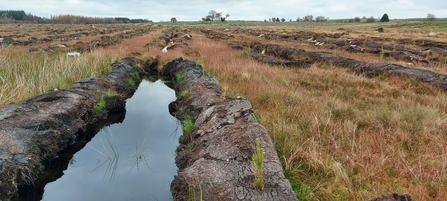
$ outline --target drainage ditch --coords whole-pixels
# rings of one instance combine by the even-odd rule
[[[159,200],[173,199],[178,200],[297,200],[289,182],[285,177],[275,149],[265,128],[257,122],[250,104],[244,97],[224,97],[217,81],[205,73],[200,65],[192,61],[177,58],[167,63],[159,73],[157,70],[158,60],[143,61],[133,58],[126,58],[112,65],[113,71],[99,78],[91,78],[78,81],[68,90],[52,91],[29,99],[19,104],[9,104],[0,109],[0,137],[2,145],[0,149],[0,199],[8,198],[19,190],[28,192],[27,200],[38,199],[43,195],[44,200],[57,200],[71,197],[75,200],[148,200],[152,199]],[[139,99],[135,105],[130,104],[126,107],[125,100],[133,95],[144,74],[175,80],[171,85],[178,99],[170,103],[168,108],[167,103],[175,99],[172,90],[169,100],[159,105],[145,97],[141,99],[137,93],[128,102]],[[264,161],[262,165],[263,189],[253,184],[255,179],[253,157],[257,149],[255,141],[259,142],[264,151]],[[161,115],[145,116],[157,109],[162,109],[180,119],[184,126],[190,126],[176,142],[182,128],[173,117],[162,119]],[[163,174],[170,174],[171,180],[156,181],[156,188],[145,182]],[[172,164],[173,169],[155,164],[157,158],[168,158],[166,165]],[[146,126],[167,129],[151,131]],[[161,153],[150,149],[155,147],[161,147]],[[138,108],[153,105],[156,109]],[[121,128],[128,121],[132,122],[130,126]],[[125,110],[136,112],[124,115]],[[175,153],[169,149],[177,146]],[[176,173],[174,164],[174,158],[178,169]],[[107,103],[98,109],[102,101]],[[96,133],[98,127],[105,127]],[[32,186],[35,190],[30,190],[27,186]]]

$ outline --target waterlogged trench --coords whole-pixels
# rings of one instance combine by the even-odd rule
[[[143,80],[135,93],[126,103],[126,114],[123,122],[104,127],[81,150],[74,154],[62,177],[46,185],[42,200],[82,200],[86,201],[111,200],[173,200],[169,186],[177,170],[175,163],[175,150],[178,145],[178,137],[183,133],[179,121],[168,113],[168,104],[176,99],[175,92],[159,80],[154,82]]]
[[[10,104],[0,109],[0,138],[6,140],[5,146],[0,147],[3,151],[0,155],[0,198],[8,198],[20,188],[19,200],[171,200],[171,191],[175,200],[203,199],[208,200],[297,200],[289,182],[284,176],[282,168],[271,140],[265,128],[257,122],[250,104],[244,97],[223,97],[217,81],[205,73],[200,65],[192,61],[177,58],[164,65],[162,71],[157,72],[158,61],[139,61],[133,58],[126,58],[119,62],[112,64],[112,72],[98,78],[89,78],[78,81],[68,90],[47,92],[18,104]],[[138,74],[146,74],[175,78],[179,73],[184,75],[180,81],[176,80],[173,87],[177,92],[189,91],[176,100],[175,93],[159,81],[151,84],[144,80],[137,91],[129,80],[134,80],[136,84],[142,80]],[[264,150],[264,159],[262,165],[262,173],[265,183],[263,190],[253,184],[253,164],[252,157],[255,152],[255,139],[259,139],[261,146]],[[193,130],[184,133],[177,141],[182,129],[180,124],[169,112],[183,120],[187,116],[191,116],[195,121]],[[92,110],[100,97],[107,100],[106,108],[98,113]],[[98,133],[89,131],[86,126],[95,125],[109,125]],[[110,97],[103,92],[111,89],[123,95],[114,95]],[[147,86],[157,85],[162,86],[161,90],[143,89]],[[125,107],[127,112],[125,117],[119,113]],[[143,69],[137,68],[136,64],[142,64]],[[152,99],[143,95],[154,95]],[[16,125],[24,125],[19,130]],[[170,95],[161,95],[163,91]],[[118,114],[115,120],[112,114]],[[164,114],[157,114],[160,109]],[[28,184],[32,188],[24,188]]]

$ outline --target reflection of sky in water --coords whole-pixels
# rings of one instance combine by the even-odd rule
[[[56,200],[72,201],[127,200],[160,200],[172,200],[169,184],[177,170],[174,159],[175,155],[175,149],[178,145],[178,138],[181,134],[182,129],[177,120],[168,113],[168,104],[175,99],[175,92],[167,87],[160,81],[155,82],[143,81],[132,98],[128,99],[126,107],[127,112],[123,123],[115,124],[104,128],[81,150],[73,156],[72,162],[62,177],[55,181],[46,185],[43,200],[51,201]],[[119,156],[115,157],[114,149]]]

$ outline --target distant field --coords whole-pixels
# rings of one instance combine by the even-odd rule
[[[265,55],[253,48],[255,42],[310,52],[325,53],[365,63],[386,63],[447,74],[447,21],[427,22],[395,20],[388,23],[290,22],[278,23],[229,21],[225,23],[211,23],[185,22],[171,23],[92,25],[20,24],[1,24],[0,35],[3,39],[0,55],[0,107],[9,102],[20,102],[27,98],[54,88],[66,89],[77,80],[88,77],[97,77],[110,69],[110,64],[124,57],[133,56],[143,60],[156,56],[164,63],[178,57],[194,60],[202,65],[206,71],[218,80],[225,95],[246,97],[252,104],[259,122],[267,128],[275,145],[286,175],[300,200],[367,200],[394,193],[411,195],[414,200],[443,200],[447,195],[447,94],[435,83],[426,83],[415,77],[392,75],[380,73],[373,76],[355,72],[350,69],[309,57],[283,53],[273,48],[263,48]],[[80,51],[81,57],[68,57],[66,52]],[[190,34],[193,39],[180,41],[183,34]],[[267,63],[254,58],[254,54],[260,55]],[[238,49],[230,48],[229,43],[240,45]],[[160,52],[166,45],[170,46],[166,53]],[[293,64],[300,63],[304,65],[288,65],[286,60]],[[167,43],[161,35],[173,41]]]

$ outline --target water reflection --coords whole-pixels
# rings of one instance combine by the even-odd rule
[[[175,93],[160,81],[153,82],[143,81],[132,98],[127,100],[125,118],[123,122],[105,127],[88,142],[86,146],[73,156],[67,169],[63,172],[63,176],[53,182],[46,184],[42,200],[81,200],[85,201],[112,200],[172,200],[169,185],[177,170],[174,159],[175,149],[178,145],[178,138],[181,134],[178,120],[171,116],[168,111],[168,104],[175,99]]]

